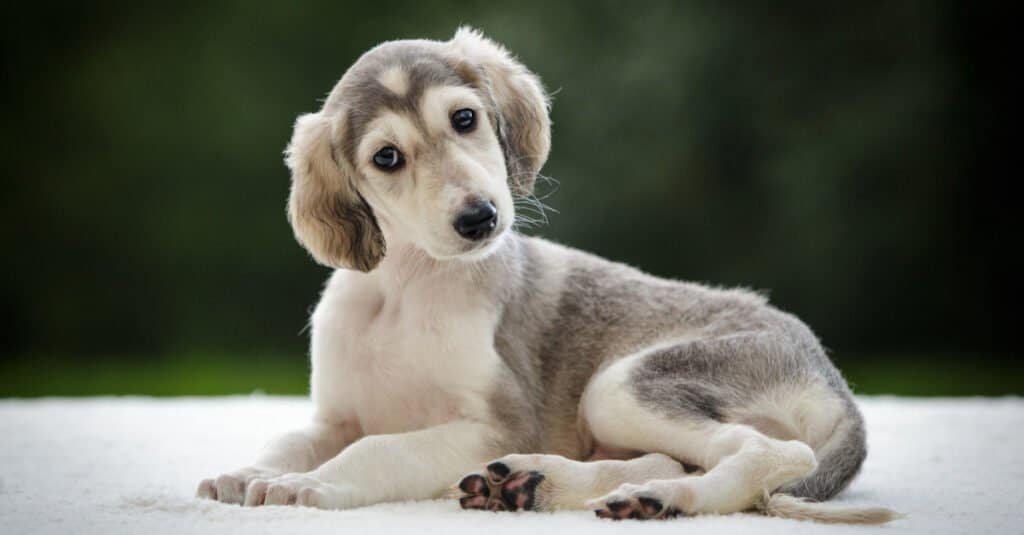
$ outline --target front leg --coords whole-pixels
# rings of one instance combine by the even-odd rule
[[[247,488],[255,480],[272,478],[288,473],[309,471],[335,456],[346,446],[359,437],[353,426],[345,424],[336,424],[321,422],[316,422],[306,429],[290,432],[275,439],[266,446],[255,464],[212,478],[201,481],[196,492],[198,497],[239,504],[246,500]]]
[[[499,438],[492,425],[463,419],[425,429],[406,433],[365,436],[320,467],[306,473],[286,475],[266,481],[258,479],[250,484],[246,505],[296,504],[329,509],[342,509],[392,501],[419,500],[441,497],[456,479],[484,461],[497,455]]]

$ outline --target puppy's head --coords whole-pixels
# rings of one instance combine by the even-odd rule
[[[405,241],[438,259],[483,257],[514,221],[513,194],[530,194],[537,173],[547,158],[550,140],[547,97],[538,79],[503,48],[474,30],[461,28],[449,42],[417,40],[386,42],[363,55],[344,75],[318,112],[299,117],[285,159],[293,177],[288,212],[296,237],[319,263],[369,272],[385,255],[386,241]]]

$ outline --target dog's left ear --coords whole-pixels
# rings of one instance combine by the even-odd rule
[[[536,176],[548,157],[550,146],[549,100],[538,77],[521,64],[502,46],[487,38],[480,31],[467,27],[460,27],[450,43],[462,58],[481,71],[483,76],[482,83],[488,91],[496,109],[498,135],[503,148],[510,185],[514,193],[527,194],[532,192]]]

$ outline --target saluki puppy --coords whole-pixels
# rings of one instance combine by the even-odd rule
[[[437,498],[455,493],[465,509],[524,510],[590,509],[608,518],[650,518],[759,509],[769,515],[843,522],[883,522],[894,514],[881,508],[853,509],[814,503],[833,497],[853,479],[866,455],[864,423],[848,387],[808,327],[753,293],[662,279],[583,252],[515,232],[516,198],[528,198],[550,148],[549,100],[538,78],[501,47],[473,29],[461,28],[450,41],[407,40],[383,43],[360,57],[329,94],[320,111],[298,117],[287,153],[292,182],[287,212],[297,238],[317,262],[335,268],[311,318],[311,394],[316,414],[309,426],[276,439],[253,465],[200,482],[198,496],[251,506],[293,504],[327,508],[351,508],[380,502]]]

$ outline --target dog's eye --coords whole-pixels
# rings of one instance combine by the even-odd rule
[[[396,148],[392,146],[381,148],[373,157],[374,164],[379,168],[386,171],[392,171],[401,166],[404,162],[401,152]]]
[[[451,120],[452,125],[455,130],[461,133],[465,133],[471,131],[475,125],[475,114],[473,110],[467,108],[458,110],[452,115]]]

